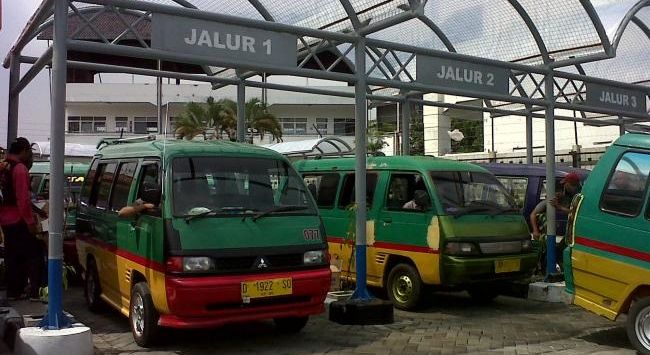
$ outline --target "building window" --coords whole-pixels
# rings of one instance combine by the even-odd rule
[[[143,134],[158,133],[158,121],[157,117],[134,117],[134,133],[139,134]]]
[[[74,116],[68,116],[68,133],[102,133],[106,132],[106,117]]]
[[[328,119],[326,118],[317,118],[316,121],[316,130],[322,134],[326,134],[328,130]]]
[[[128,118],[126,117],[116,117],[115,120],[115,132],[129,132],[128,122]]]
[[[338,135],[349,136],[354,135],[355,131],[355,120],[350,118],[335,118],[334,121],[334,134]]]
[[[307,118],[285,118],[281,119],[283,132],[284,135],[303,135],[307,134]]]

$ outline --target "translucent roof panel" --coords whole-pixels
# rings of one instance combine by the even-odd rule
[[[522,6],[524,7],[539,31],[543,40],[552,56],[556,58],[567,58],[560,53],[568,49],[581,48],[595,46],[602,50],[602,44],[594,26],[585,9],[579,1],[557,0],[519,0]]]
[[[261,15],[248,0],[231,0],[225,1],[203,0],[187,0],[199,9],[212,12],[217,12],[233,16],[257,19],[261,20],[265,19]]]
[[[446,35],[459,53],[507,61],[539,55],[539,50],[525,24],[507,0],[459,0],[455,1],[428,1],[425,8],[425,15],[433,21]],[[403,40],[411,41],[413,37],[407,36]]]
[[[403,43],[407,38],[409,44],[414,46],[431,49],[446,50],[445,46],[438,36],[434,33],[432,29],[421,21],[417,19],[413,19],[369,35],[369,37],[391,42]]]
[[[409,0],[391,0],[387,1],[367,0],[350,0],[350,1],[361,23],[368,20],[372,23],[380,21],[398,14],[404,11],[398,7],[403,6],[409,6]]]
[[[347,28],[351,30],[352,26],[342,5],[338,0],[306,1],[297,2],[294,0],[259,0],[261,3],[273,17],[275,21],[295,25],[312,28],[325,29],[335,31],[340,31]]]
[[[620,25],[625,16],[637,2],[639,0],[590,0],[595,9],[606,31],[610,41],[612,41],[615,33]]]

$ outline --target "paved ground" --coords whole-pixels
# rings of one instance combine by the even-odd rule
[[[464,295],[435,295],[430,306],[417,313],[396,312],[396,324],[384,326],[342,326],[329,322],[325,316],[314,317],[301,334],[292,336],[278,335],[269,321],[207,330],[165,332],[165,342],[155,349],[143,349],[134,344],[126,318],[111,310],[98,315],[86,311],[81,289],[67,290],[65,308],[93,330],[96,354],[274,354],[365,354],[388,355],[469,353],[474,354],[535,354],[548,353],[571,354],[634,354],[628,343],[621,322],[613,323],[571,306],[542,303],[500,296],[493,304],[483,306],[474,304]]]

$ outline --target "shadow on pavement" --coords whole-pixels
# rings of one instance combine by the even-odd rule
[[[587,335],[580,337],[580,339],[593,343],[600,345],[608,346],[618,348],[622,348],[634,350],[628,339],[626,333],[624,326],[620,326],[612,328],[596,331]]]

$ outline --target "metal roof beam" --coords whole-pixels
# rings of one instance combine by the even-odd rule
[[[634,16],[631,21],[641,29],[648,38],[650,41],[650,28],[641,20],[638,17]]]
[[[615,54],[604,27],[601,20],[591,2],[591,0],[579,0],[588,15],[601,41],[601,43],[605,52],[608,56],[614,56]]]
[[[249,0],[249,2],[260,14],[266,21],[275,22],[276,22],[274,18],[270,13],[259,0]]]
[[[10,51],[6,56],[3,62],[3,67],[9,69],[10,54],[20,55],[20,53],[27,43],[33,38],[32,34],[40,25],[44,20],[52,14],[53,10],[53,0],[44,0],[29,20],[26,26],[21,33],[19,37],[12,47]]]
[[[549,55],[549,53],[545,43],[542,38],[540,33],[535,24],[524,8],[519,2],[518,0],[507,0],[510,4],[519,15],[526,25],[528,29],[536,43],[540,52],[541,57],[545,64],[549,64],[552,60]]]
[[[416,7],[411,7],[407,10],[403,12],[393,16],[368,25],[361,28],[356,33],[360,36],[366,36],[372,33],[377,32],[390,27],[394,26],[412,19],[417,18],[418,14],[424,14],[424,3],[418,2]]]
[[[650,6],[650,0],[640,0],[630,9],[621,22],[614,35],[612,39],[613,54],[615,54],[616,50],[617,49],[623,34],[629,23],[635,17],[636,13],[646,6]]]
[[[426,15],[422,14],[418,14],[417,18],[432,30],[450,52],[457,52],[454,46],[443,31],[430,19]]]
[[[361,29],[362,25],[354,8],[351,4],[349,0],[339,0],[340,2],[347,14],[349,19],[351,22],[355,30]]]

